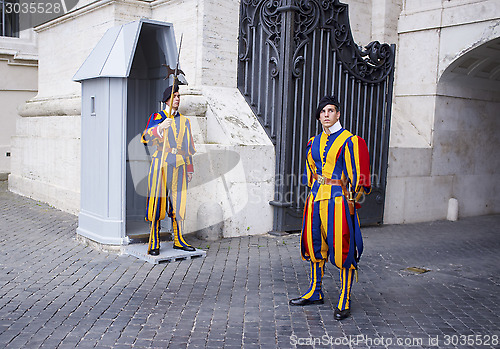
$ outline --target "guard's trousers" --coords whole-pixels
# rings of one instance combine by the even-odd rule
[[[345,201],[342,196],[335,197],[328,200],[315,201],[313,195],[310,195],[306,203],[301,241],[301,251],[302,257],[311,263],[311,283],[309,289],[302,297],[313,300],[323,299],[323,294],[321,289],[324,272],[325,263],[329,258],[331,262],[339,267],[340,271],[340,291],[338,303],[338,309],[341,310],[349,309],[351,288],[354,274],[354,267],[346,268],[342,265],[346,258],[349,248],[349,230],[347,222],[348,216],[348,212],[346,209]]]
[[[171,166],[167,166],[161,167],[161,152],[158,152],[153,158],[151,164],[148,179],[148,186],[147,213],[146,220],[152,222],[153,226],[153,234],[150,235],[148,250],[160,248],[160,221],[166,217],[168,207],[168,215],[172,221],[174,245],[179,246],[189,246],[182,236],[183,228],[183,223],[186,211],[187,191],[188,184],[187,177],[186,166],[182,165],[177,167]],[[157,205],[155,213],[155,204]]]
[[[300,297],[313,300],[323,299],[322,284],[322,280],[324,273],[325,259],[318,262],[310,262],[311,266],[311,282],[307,291]],[[340,290],[337,308],[341,310],[349,309],[351,288],[354,275],[354,269],[342,268],[340,270]]]

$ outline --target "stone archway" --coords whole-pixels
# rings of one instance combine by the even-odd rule
[[[500,148],[500,137],[498,133],[500,126],[500,37],[489,41],[463,54],[450,64],[438,80],[433,138],[434,142],[432,158],[432,176],[452,176],[452,196],[459,200],[459,213],[461,217],[496,213],[500,213],[500,190],[497,182],[500,172],[500,158],[497,153]]]

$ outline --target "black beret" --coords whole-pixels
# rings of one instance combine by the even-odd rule
[[[319,102],[319,104],[315,115],[316,119],[319,119],[321,110],[327,105],[335,105],[338,112],[339,110],[340,112],[340,104],[336,97],[334,96],[324,96]]]
[[[172,94],[172,86],[170,86],[166,88],[163,94],[163,97],[162,102],[167,102],[170,98]],[[174,93],[175,93],[179,91],[179,86],[177,85],[175,85],[175,88]]]

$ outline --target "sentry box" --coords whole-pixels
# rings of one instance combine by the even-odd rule
[[[81,154],[81,202],[77,234],[102,244],[111,245],[124,245],[129,243],[131,236],[138,233],[149,233],[145,218],[147,177],[150,160],[140,138],[150,114],[159,110],[164,89],[172,82],[172,78],[164,80],[167,73],[166,65],[175,68],[177,57],[177,48],[172,24],[145,19],[112,28],[107,31],[72,79],[82,84]]]

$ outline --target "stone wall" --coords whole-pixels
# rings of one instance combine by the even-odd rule
[[[224,236],[235,236],[262,233],[272,228],[272,210],[268,203],[273,198],[274,147],[236,87],[237,27],[239,8],[237,3],[230,1],[220,4],[191,1],[176,1],[103,0],[89,3],[73,12],[37,28],[40,46],[39,94],[23,106],[15,137],[15,167],[8,183],[12,191],[47,202],[60,209],[77,214],[79,210],[80,168],[80,84],[73,82],[72,77],[108,28],[145,17],[173,23],[178,44],[183,33],[181,65],[190,86],[182,87],[184,111],[193,121],[198,152],[195,158],[208,154],[215,154],[210,163],[216,167],[225,160],[227,154],[236,153],[239,161],[230,171],[208,181],[204,178],[210,172],[198,166],[189,199],[190,213],[186,222],[187,233],[201,229],[197,218],[199,208],[209,201],[222,207]],[[230,19],[221,19],[221,7]],[[25,140],[29,140],[35,151],[26,145]]]
[[[45,201],[63,210],[75,213],[79,210],[79,151],[80,85],[72,81],[73,75],[108,28],[144,17],[174,23],[177,44],[183,33],[181,64],[192,89],[198,88],[204,101],[206,110],[198,128],[204,143],[199,148],[201,153],[213,150],[233,151],[239,154],[242,161],[226,182],[220,178],[213,195],[224,210],[228,236],[264,232],[271,219],[269,205],[265,204],[272,195],[272,176],[273,162],[265,163],[264,156],[272,158],[272,146],[256,128],[257,144],[237,120],[242,97],[234,98],[236,83],[239,1],[191,0],[107,0],[91,1],[85,0],[79,9],[37,28],[40,50],[38,95],[22,107],[13,147],[13,171],[9,185],[13,191]],[[467,84],[451,82],[447,69],[458,59],[474,48],[499,37],[499,3],[493,0],[416,1],[378,0],[348,0],[354,39],[362,46],[374,40],[397,44],[397,54],[385,214],[384,223],[405,223],[445,218],[449,198],[458,197],[462,215],[492,213],[498,205],[496,201],[482,201],[497,174],[497,162],[487,156],[476,158],[486,145],[482,139],[474,138],[458,147],[452,147],[468,133],[468,129],[454,125],[466,125],[470,115],[464,110],[474,109],[478,127],[471,128],[478,134],[483,128],[496,129],[497,123],[493,116],[498,105],[496,86],[480,93],[467,88]],[[264,212],[263,224],[254,229],[247,222],[253,222],[255,212]],[[247,169],[266,164],[266,172],[258,174]],[[198,207],[202,207],[201,192],[193,190]],[[226,199],[237,193],[242,200],[231,204]],[[481,190],[477,193],[471,189],[471,183],[481,182]],[[232,102],[222,109],[221,98]],[[251,125],[251,113],[245,116],[247,125]],[[196,229],[196,221],[191,221],[189,230]],[[34,147],[41,158],[31,156]],[[259,165],[251,165],[253,156]],[[485,152],[491,154],[491,147]]]
[[[17,108],[25,103],[25,101],[34,96],[37,90],[37,59],[36,34],[31,30],[25,30],[20,33],[19,37],[0,37],[0,104],[2,107],[0,110],[0,120],[2,127],[0,130],[0,180],[5,180],[7,174],[11,172],[11,136],[15,134],[15,126],[16,122],[19,118]]]
[[[37,27],[39,51],[38,86],[38,94],[21,107],[19,113],[23,118],[19,120],[13,140],[13,161],[12,172],[9,178],[9,189],[14,192],[47,202],[55,207],[74,214],[79,212],[80,174],[80,152],[79,148],[80,130],[81,88],[80,84],[72,81],[74,75],[106,30],[117,24],[122,24],[150,14],[149,6],[142,1],[134,5],[134,1],[124,0],[117,1],[106,0],[92,3],[46,24]],[[35,151],[39,156],[30,155]]]
[[[498,175],[498,165],[489,155],[497,145],[497,140],[486,142],[483,137],[484,129],[491,130],[498,125],[496,113],[499,101],[491,96],[498,96],[499,84],[494,84],[480,91],[466,87],[473,80],[453,81],[448,78],[452,75],[443,74],[455,61],[471,50],[499,37],[500,5],[497,1],[429,1],[424,2],[404,1],[398,29],[399,33],[398,50],[396,65],[395,90],[391,131],[387,193],[384,223],[404,223],[446,219],[449,198],[455,197],[459,199],[460,216],[498,213],[498,200],[493,198],[485,199],[489,188],[495,188],[495,179]],[[488,79],[482,79],[482,85],[489,85]],[[473,183],[481,183],[476,191]]]

